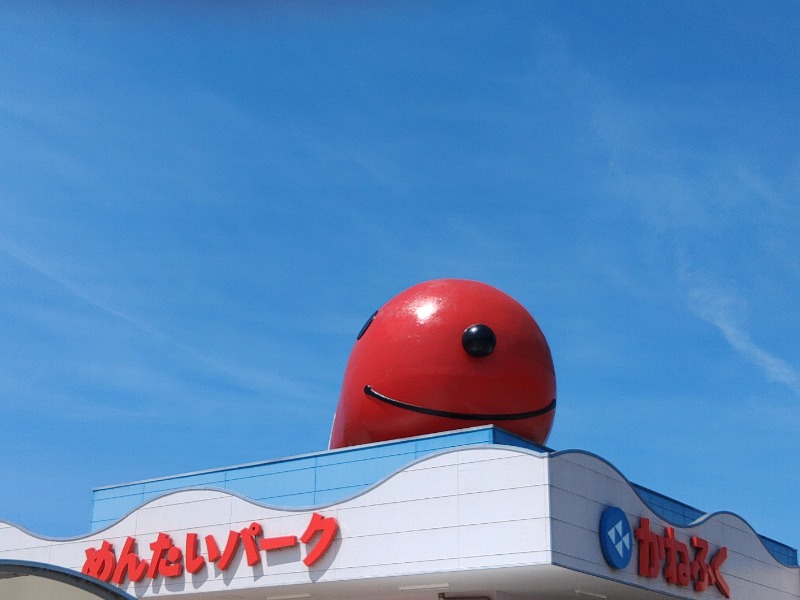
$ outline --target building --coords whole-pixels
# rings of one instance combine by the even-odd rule
[[[557,452],[515,436],[495,426],[483,426],[96,489],[93,493],[93,533],[70,539],[46,539],[0,521],[0,599],[55,597],[41,581],[72,579],[76,598],[113,597],[114,588],[138,598],[172,597],[190,600],[334,600],[541,599],[548,600],[712,598],[800,600],[800,573],[795,549],[758,535],[741,517],[730,513],[707,514],[635,484],[602,458],[582,451]]]

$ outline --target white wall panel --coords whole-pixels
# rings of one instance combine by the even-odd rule
[[[521,554],[532,552],[547,551],[550,546],[547,523],[547,518],[508,521],[475,525],[466,525],[459,528],[459,556],[466,557]]]
[[[459,530],[456,526],[438,529],[407,531],[386,535],[379,534],[348,539],[348,543],[342,545],[336,557],[337,561],[347,565],[360,566],[385,565],[397,563],[414,562],[447,558],[457,558],[459,549]]]
[[[461,463],[458,473],[458,492],[463,493],[471,493],[501,489],[505,489],[546,484],[546,460],[531,460],[530,456],[517,453],[488,460],[472,461]]]
[[[505,489],[480,493],[463,494],[458,497],[458,525],[469,525],[502,521],[517,521],[534,517],[546,517],[548,512],[547,495],[547,486],[537,486]]]
[[[487,446],[479,446],[468,449],[463,449],[451,455],[460,465],[487,461],[512,459],[521,455],[532,456],[534,453],[528,453],[515,448],[500,446],[489,445]]]
[[[462,557],[459,561],[459,567],[462,569],[485,569],[489,567],[512,567],[522,565],[548,565],[551,561],[551,553],[548,551],[532,551],[530,552],[522,552],[511,554],[501,554],[489,556],[484,555],[471,557]]]
[[[370,535],[383,535],[406,531],[437,529],[458,526],[460,514],[459,509],[459,498],[454,495],[449,496],[403,502],[396,502],[349,508],[338,509],[339,520],[346,529],[348,538]]]
[[[164,529],[165,524],[169,524],[170,530],[178,530],[189,529],[201,524],[210,526],[224,524],[230,520],[232,497],[227,494],[214,492],[210,493],[201,491],[197,496],[175,493],[157,499],[137,511],[136,535],[156,534]]]

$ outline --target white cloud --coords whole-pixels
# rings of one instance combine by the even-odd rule
[[[716,327],[731,347],[747,361],[761,369],[767,380],[784,384],[800,397],[800,371],[785,361],[773,355],[754,342],[742,323],[744,319],[746,307],[744,302],[733,292],[706,281],[696,283],[689,292],[690,307],[699,316]]]

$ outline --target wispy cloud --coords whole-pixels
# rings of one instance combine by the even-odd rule
[[[56,284],[73,296],[76,297],[102,312],[122,320],[132,325],[136,328],[152,335],[163,335],[145,324],[107,305],[88,294],[83,290],[58,274],[44,262],[30,254],[4,235],[0,234],[0,251],[16,261]]]
[[[778,289],[790,289],[785,280],[798,272],[795,250],[798,226],[795,198],[797,186],[794,171],[773,168],[770,177],[761,156],[733,140],[722,149],[692,144],[689,136],[701,113],[712,119],[720,117],[679,105],[670,107],[663,99],[634,98],[595,81],[593,133],[599,148],[608,156],[609,187],[614,196],[627,201],[656,242],[646,247],[655,259],[674,264],[678,287],[694,313],[717,329],[727,343],[743,360],[761,370],[766,380],[782,384],[800,397],[800,368],[776,355],[748,326],[748,307],[741,290],[765,277]],[[783,300],[763,292],[757,302],[763,307]],[[731,286],[718,282],[738,282]]]
[[[708,281],[700,281],[697,276],[689,293],[690,308],[700,317],[716,327],[730,346],[747,361],[761,369],[767,380],[783,384],[800,397],[800,371],[782,359],[773,355],[753,341],[743,324],[747,306],[734,292]]]
[[[305,401],[319,401],[321,391],[312,385],[295,381],[293,378],[261,369],[233,363],[224,357],[214,356],[199,351],[140,318],[135,317],[111,305],[64,277],[44,261],[32,255],[6,236],[0,233],[0,251],[16,261],[57,285],[73,297],[77,298],[104,314],[123,322],[136,331],[178,350],[182,355],[201,367],[203,372],[212,371],[234,385],[260,393],[276,393]]]

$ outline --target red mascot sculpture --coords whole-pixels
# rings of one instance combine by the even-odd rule
[[[538,444],[545,444],[553,422],[556,398],[555,374],[549,347],[535,320],[522,305],[501,291],[480,282],[455,279],[443,279],[421,283],[397,295],[372,315],[359,333],[348,363],[331,434],[330,449],[483,425],[492,424]]]

